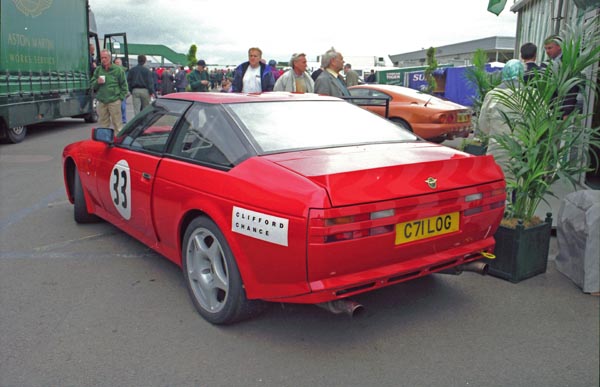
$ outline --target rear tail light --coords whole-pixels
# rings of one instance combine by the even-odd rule
[[[444,113],[439,116],[439,119],[442,124],[451,124],[456,122],[456,117],[455,113]]]
[[[332,226],[353,224],[366,221],[379,219],[391,216],[395,213],[393,209],[380,211],[368,213],[324,219],[325,226]],[[387,226],[366,227],[362,229],[350,231],[341,232],[330,235],[325,238],[325,242],[331,242],[355,239],[366,237],[373,235],[377,235],[393,231],[393,225],[385,225]]]
[[[477,206],[464,210],[463,215],[466,216],[471,216],[489,210],[500,208],[504,206],[506,197],[504,188],[500,188],[489,191],[480,193],[472,194],[465,196],[465,202],[470,203],[475,203]],[[497,200],[489,202],[494,199],[498,199]],[[476,203],[479,201],[481,203]],[[487,199],[489,200],[482,200]]]
[[[326,210],[318,210],[312,215],[310,220],[312,241],[316,243],[329,243],[352,240],[395,232],[396,224],[406,221],[406,210],[402,208],[393,208],[368,212],[352,213],[353,210],[358,211],[365,207],[355,207]],[[461,198],[447,199],[446,204],[457,204],[463,201],[463,206],[462,216],[471,216],[504,206],[505,196],[505,188],[500,188],[478,193],[471,193]]]
[[[440,123],[445,124],[453,124],[457,123],[462,124],[469,124],[471,120],[470,113],[466,112],[446,112],[448,113],[443,113],[439,115],[438,119]]]

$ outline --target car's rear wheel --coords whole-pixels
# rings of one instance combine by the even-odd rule
[[[88,223],[100,221],[98,217],[88,212],[85,200],[83,189],[79,175],[78,171],[76,169],[74,172],[74,185],[73,189],[74,203],[74,218],[75,222],[80,223]]]
[[[403,119],[394,117],[395,118],[390,118],[390,121],[394,122],[397,125],[411,132],[413,132],[413,131],[410,125],[404,120]]]
[[[448,137],[442,136],[437,136],[439,137],[435,137],[427,139],[427,141],[440,144],[444,142],[447,138]]]
[[[239,271],[233,255],[223,235],[216,224],[211,220],[205,217],[198,217],[191,222],[184,235],[182,250],[182,265],[187,287],[195,307],[200,314],[208,321],[214,324],[229,324],[252,316],[262,311],[264,302],[247,299]]]

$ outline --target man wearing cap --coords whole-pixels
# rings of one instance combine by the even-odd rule
[[[562,43],[562,39],[556,35],[551,35],[545,39],[544,44],[544,48],[550,62],[561,61],[562,59],[562,49],[560,45]],[[548,65],[544,62],[541,67],[545,67]]]
[[[188,83],[192,92],[207,92],[209,83],[209,74],[205,70],[206,64],[204,60],[198,60],[196,69],[188,74]]]

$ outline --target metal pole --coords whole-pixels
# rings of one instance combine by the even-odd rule
[[[557,35],[559,35],[560,31],[560,27],[562,16],[563,0],[559,0],[559,2],[557,12],[555,28],[554,34]]]

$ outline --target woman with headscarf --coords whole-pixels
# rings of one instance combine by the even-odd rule
[[[495,88],[486,94],[483,102],[478,121],[478,126],[479,130],[488,136],[492,136],[511,132],[508,123],[511,117],[519,113],[510,108],[506,102],[506,100],[510,99],[522,84],[524,69],[523,63],[517,59],[511,59],[504,66],[502,72],[502,82]],[[494,138],[491,138],[488,145],[488,153],[493,155],[497,160],[501,159],[503,155],[495,144]]]

